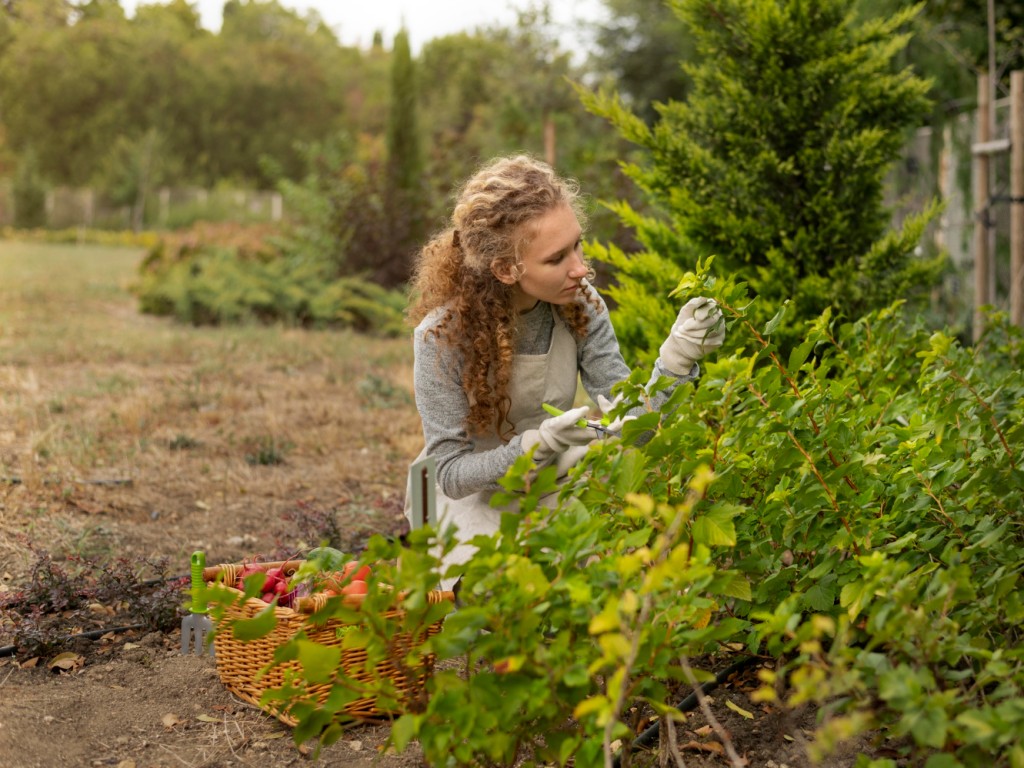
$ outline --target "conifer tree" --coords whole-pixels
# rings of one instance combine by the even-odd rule
[[[625,168],[656,212],[642,215],[623,202],[612,205],[634,230],[645,251],[627,256],[613,247],[598,247],[595,256],[618,267],[617,284],[609,291],[620,307],[617,325],[625,347],[643,358],[652,356],[676,309],[665,297],[697,260],[714,254],[714,272],[739,274],[757,296],[761,321],[769,319],[789,300],[790,320],[814,318],[829,306],[835,314],[854,319],[874,307],[924,294],[942,266],[939,258],[924,260],[915,255],[925,223],[937,212],[934,205],[904,222],[902,231],[892,231],[884,199],[884,178],[911,132],[928,112],[928,82],[894,65],[894,57],[907,45],[909,34],[902,32],[919,8],[907,9],[885,19],[857,19],[846,0],[673,0],[672,5],[698,44],[696,62],[684,65],[694,84],[687,101],[671,101],[658,108],[659,119],[650,127],[627,109],[616,94],[583,93],[589,108],[611,120],[625,137],[645,149],[646,160]]]
[[[391,81],[391,103],[387,131],[387,184],[386,193],[392,251],[389,255],[389,273],[384,282],[399,282],[407,278],[410,252],[422,238],[423,202],[421,193],[423,168],[417,112],[417,94],[414,65],[411,55],[407,31],[403,28],[396,34],[392,56]]]

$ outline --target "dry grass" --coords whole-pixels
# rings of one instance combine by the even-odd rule
[[[17,577],[27,563],[26,542],[54,551],[79,552],[85,548],[149,557],[163,554],[186,562],[192,549],[205,548],[211,561],[301,545],[282,531],[282,516],[299,501],[339,509],[350,507],[382,509],[394,517],[404,490],[405,470],[423,443],[412,397],[412,355],[409,340],[378,340],[346,332],[327,332],[278,327],[196,328],[138,314],[129,288],[142,251],[131,249],[0,242],[0,479],[0,572]]]

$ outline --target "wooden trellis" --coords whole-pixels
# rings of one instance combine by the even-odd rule
[[[976,342],[984,331],[984,315],[981,308],[994,303],[992,260],[993,255],[989,246],[989,233],[992,204],[990,165],[992,158],[1010,152],[1011,190],[1009,198],[1010,222],[1010,263],[1009,312],[1011,323],[1024,328],[1024,71],[1013,71],[1010,80],[1010,105],[1009,136],[997,139],[992,138],[993,129],[990,73],[982,72],[978,80],[978,98],[976,142],[972,147],[974,190],[974,234],[973,241],[975,286],[973,336]]]

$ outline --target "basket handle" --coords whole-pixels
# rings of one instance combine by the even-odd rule
[[[202,573],[204,582],[216,581],[221,576],[226,584],[233,585],[244,567],[248,565],[259,565],[263,571],[274,567],[281,567],[289,577],[303,564],[304,560],[295,560],[273,561],[244,564],[246,563],[221,564],[204,568]]]

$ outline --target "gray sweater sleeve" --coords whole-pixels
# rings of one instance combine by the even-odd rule
[[[461,360],[457,353],[442,345],[430,331],[443,315],[438,311],[423,320],[414,332],[414,383],[416,403],[422,421],[426,455],[434,456],[437,463],[437,478],[441,491],[451,499],[462,498],[476,492],[499,490],[498,481],[522,453],[521,436],[516,435],[509,442],[491,449],[477,451],[475,441],[465,427],[470,404],[461,382]],[[600,309],[587,304],[590,317],[587,336],[577,343],[577,360],[584,389],[596,401],[598,395],[609,397],[612,386],[628,377],[630,370],[623,359],[605,304],[599,297]],[[662,376],[675,377],[679,383],[691,380],[699,374],[696,364],[688,375],[679,377],[664,370],[657,361],[650,383]],[[667,400],[674,386],[653,396],[652,405],[657,409]]]

